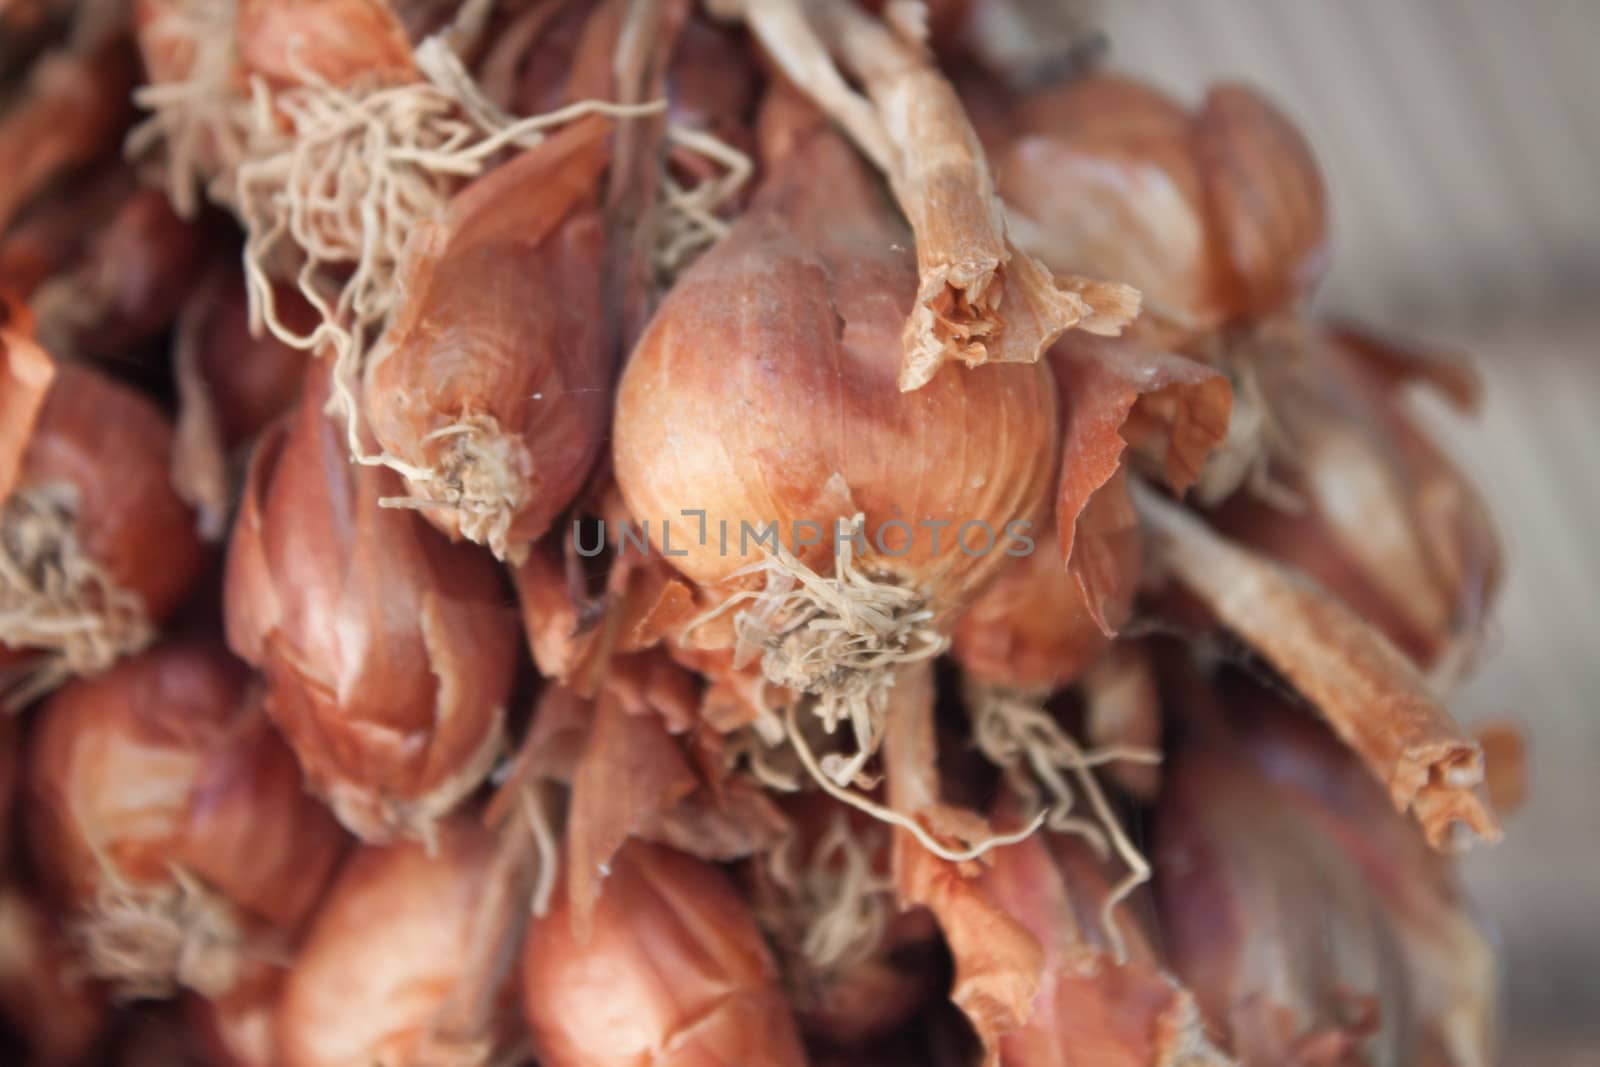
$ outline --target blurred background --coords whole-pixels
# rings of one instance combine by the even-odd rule
[[[1466,724],[1501,717],[1520,723],[1531,740],[1531,799],[1507,825],[1506,841],[1466,860],[1475,897],[1498,932],[1505,949],[1508,1065],[1600,1064],[1600,670],[1600,299],[1600,1],[1584,0],[1108,0],[1092,13],[1109,44],[1109,65],[1140,75],[1192,102],[1211,81],[1228,78],[1264,86],[1308,134],[1326,174],[1333,205],[1334,264],[1318,305],[1413,339],[1452,345],[1482,373],[1489,388],[1482,416],[1467,424],[1419,396],[1430,421],[1486,493],[1506,543],[1510,569],[1486,661],[1452,706]]]

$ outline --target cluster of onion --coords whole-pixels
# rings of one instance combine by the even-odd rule
[[[155,116],[131,147],[162,150],[173,203],[108,182],[102,236],[68,252],[58,206],[43,200],[0,243],[20,303],[0,316],[0,669],[18,703],[60,687],[35,713],[20,772],[33,875],[54,894],[52,915],[25,878],[0,884],[0,1002],[40,1057],[72,1061],[98,1040],[106,997],[185,997],[186,1042],[240,1067],[481,1065],[531,1054],[546,1065],[802,1064],[814,1048],[889,1062],[945,984],[990,1063],[1323,1061],[1370,1049],[1422,1062],[1481,1054],[1493,967],[1435,844],[1460,825],[1491,836],[1479,749],[1460,735],[1417,672],[1445,678],[1465,662],[1498,574],[1495,542],[1472,491],[1399,408],[1396,385],[1426,379],[1470,403],[1471,384],[1413,353],[1303,321],[1302,304],[1325,264],[1325,195],[1294,127],[1248,90],[1220,87],[1194,113],[1135,82],[1092,76],[1017,97],[987,85],[959,97],[899,3],[876,16],[850,0],[720,2],[778,70],[756,115],[761,76],[746,41],[673,3],[395,5],[373,0],[141,0],[134,21]],[[1187,646],[1132,637],[1133,626],[1233,631],[1328,720],[1332,733],[1223,675],[1196,671]],[[159,334],[175,317],[178,424],[75,358]],[[79,48],[44,69],[33,105],[0,121],[5,145],[124,76]],[[0,219],[91,148],[106,117],[92,107],[0,192]],[[1308,874],[1362,957],[1327,961],[1273,897]],[[244,278],[193,215],[196,178],[246,227]],[[182,634],[215,626],[215,592],[173,619],[224,532],[223,625],[232,654]],[[950,37],[997,1],[938,5],[931,41],[982,63],[998,42]],[[120,1063],[171,1060],[171,1019],[153,1015],[118,1038]],[[569,517],[607,521],[601,560],[553,532]],[[1162,833],[1152,866],[1121,826],[1139,808],[1155,810]],[[527,717],[512,588],[542,689]],[[18,739],[0,731],[0,810],[10,803]],[[1257,807],[1281,817],[1235,834]]]

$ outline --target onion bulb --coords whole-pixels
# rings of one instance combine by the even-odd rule
[[[0,409],[16,420],[0,435],[6,456],[0,456],[0,650],[13,655],[0,689],[9,689],[8,703],[21,703],[76,674],[92,674],[145,645],[190,588],[204,561],[192,514],[168,484],[172,431],[164,416],[143,396],[80,365],[61,365],[48,379],[36,347],[22,372],[21,354],[31,347],[27,317],[13,308],[9,321],[0,325],[7,375],[0,383]],[[29,399],[20,408],[14,399],[19,388]],[[29,431],[26,409],[36,411]],[[35,390],[48,386],[41,404]]]
[[[1125,78],[1094,75],[1030,94],[1006,111],[1010,129],[991,131],[999,190],[1017,215],[1019,238],[1054,269],[1086,271],[1124,279],[1142,290],[1148,311],[1160,322],[1185,334],[1203,332],[1238,318],[1258,318],[1295,303],[1319,281],[1327,260],[1327,199],[1311,149],[1293,125],[1254,91],[1235,85],[1216,86],[1194,114],[1147,86]]]
[[[833,766],[838,781],[852,780],[877,744],[881,700],[893,663],[936,655],[957,610],[1007,562],[1008,525],[1038,520],[1054,466],[1056,417],[1053,381],[1046,366],[1024,364],[948,370],[908,395],[896,386],[900,328],[917,286],[911,239],[861,161],[832,133],[814,130],[802,138],[731,232],[679,278],[636,348],[621,381],[613,433],[616,476],[630,513],[647,528],[651,543],[681,573],[743,607],[734,620],[744,658],[759,651],[768,681],[813,696],[829,726],[848,718],[854,730],[858,754]],[[776,535],[763,552],[753,539],[764,529]],[[854,545],[848,529],[860,517]]]
[[[1234,726],[1213,724],[1169,766],[1157,822],[1157,883],[1163,921],[1175,966],[1243,1064],[1379,1062],[1493,1063],[1494,962],[1487,940],[1472,922],[1446,860],[1432,851],[1416,828],[1390,807],[1382,790],[1339,742],[1299,712],[1250,685],[1225,687],[1220,696],[1247,717]],[[1205,714],[1190,695],[1188,712]]]
[[[601,308],[602,236],[595,189],[608,160],[608,123],[594,118],[568,128],[482,177],[454,197],[443,219],[426,224],[412,237],[398,282],[404,292],[369,364],[364,405],[376,441],[406,480],[410,495],[402,500],[446,533],[488,545],[498,557],[518,562],[579,491],[606,433],[611,361]]]
[[[492,1035],[486,1047],[452,1048],[436,1043],[435,1023],[442,1018],[453,989],[467,976],[468,944],[495,852],[493,836],[470,817],[458,816],[439,825],[433,855],[416,843],[358,849],[340,873],[311,926],[285,982],[277,1010],[278,1063],[285,1067],[422,1067],[435,1064],[487,1065],[508,1049]],[[503,1023],[515,1017],[508,989]]]
[[[230,546],[225,591],[228,639],[237,653],[264,670],[270,691],[269,708],[313,786],[349,829],[370,842],[430,834],[431,824],[478,785],[501,750],[505,704],[516,657],[516,623],[492,560],[469,546],[453,546],[412,512],[380,507],[380,498],[397,493],[399,481],[391,471],[348,463],[343,432],[324,411],[329,389],[327,367],[312,365],[299,406],[287,425],[268,432],[257,447]]]
[[[229,990],[248,961],[275,953],[308,915],[342,848],[343,836],[325,810],[303,792],[297,766],[256,704],[247,699],[247,672],[219,648],[206,645],[167,645],[61,689],[44,708],[30,749],[28,826],[33,853],[69,912],[69,929],[90,972],[111,981],[128,996],[166,995],[178,984],[212,995]]]
[[[70,1067],[85,1062],[103,1032],[107,1014],[103,988],[86,977],[56,923],[54,909],[34,892],[15,883],[0,886],[0,1016],[23,1041],[31,1057],[27,1062],[42,1067]]]
[[[576,938],[564,893],[559,892],[550,913],[530,924],[522,955],[522,1005],[540,1063],[549,1067],[799,1067],[805,1060],[790,1011],[778,984],[774,964],[743,900],[716,867],[660,846],[633,840],[618,853],[604,882],[587,942]]]

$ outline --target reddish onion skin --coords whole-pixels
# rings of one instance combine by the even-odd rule
[[[183,1006],[193,1044],[203,1052],[208,1067],[283,1067],[277,1049],[276,1016],[283,975],[282,971],[261,969],[259,973],[244,981],[226,995],[212,999],[191,995]]]
[[[1494,1063],[1495,956],[1464,902],[1450,860],[1432,851],[1414,825],[1390,806],[1381,787],[1329,732],[1295,708],[1249,685],[1224,689],[1235,737],[1219,730],[1182,751],[1165,771],[1155,858],[1162,920],[1173,962],[1244,1064],[1381,1062],[1438,1065]]]
[[[430,1029],[467,967],[467,945],[494,853],[494,838],[473,819],[460,815],[441,824],[434,856],[417,843],[360,848],[344,867],[324,901],[287,976],[277,1010],[276,1029],[280,1067],[411,1067],[438,1061],[419,1059]]]
[[[854,153],[833,134],[822,130],[796,146],[728,236],[700,257],[665,298],[623,373],[614,423],[616,475],[631,515],[650,524],[652,541],[682,573],[701,583],[716,583],[761,557],[761,548],[737,544],[742,522],[759,531],[774,521],[787,545],[797,523],[814,522],[823,533],[818,571],[827,573],[834,521],[864,513],[869,568],[923,592],[935,612],[954,609],[1003,565],[1006,524],[1038,519],[1054,465],[1057,412],[1049,369],[1038,363],[946,370],[921,389],[902,394],[897,386],[903,324],[918,285],[912,238]],[[955,533],[965,522],[986,522],[997,539],[992,551],[967,553],[958,546]],[[703,509],[709,536],[700,544],[683,509]],[[894,555],[871,544],[889,519],[908,523],[914,536],[891,525],[883,535]],[[949,522],[937,546],[923,522]],[[674,524],[673,545],[661,545],[661,521]],[[715,533],[724,521],[730,533],[726,552]],[[848,497],[829,486],[841,474]]]
[[[1032,240],[1051,266],[1119,278],[1138,287],[1152,316],[1184,331],[1205,331],[1232,319],[1264,317],[1295,303],[1319,282],[1328,260],[1327,198],[1320,171],[1306,141],[1290,121],[1255,91],[1227,83],[1213,88],[1193,115],[1153,89],[1123,78],[1096,76],[1071,81],[1026,97],[1008,118],[1011,131],[992,130],[998,189],[1036,234]]]
[[[247,671],[219,647],[204,644],[169,645],[127,660],[103,675],[69,683],[44,706],[30,746],[28,828],[33,854],[61,901],[70,908],[93,969],[143,990],[158,990],[175,979],[214,994],[229,988],[254,937],[292,934],[308,915],[343,848],[345,837],[325,810],[304,792],[295,762],[248,693]],[[185,883],[199,883],[208,915],[223,931],[222,958],[196,960],[192,972],[183,953],[196,947],[183,937],[197,932],[178,920],[170,944],[150,946],[150,953],[168,952],[133,965],[95,955],[125,905],[110,903],[132,894],[150,911],[169,910],[186,897]]]
[[[174,493],[169,476],[173,429],[168,421],[144,396],[79,364],[59,365],[22,457],[15,492],[36,491],[62,510],[67,529],[60,535],[72,540],[71,554],[87,561],[116,588],[136,596],[145,622],[157,625],[170,615],[193,585],[208,557],[195,530],[194,512]],[[106,645],[116,653],[128,652],[138,633],[108,633]],[[51,650],[37,641],[25,647],[0,644],[0,652],[14,651],[16,660],[27,663],[31,649]],[[104,605],[93,599],[72,606],[91,615],[104,609]],[[56,549],[53,545],[39,545],[47,560]],[[72,596],[92,596],[74,587]],[[105,666],[96,659],[89,670]]]
[[[1210,221],[1237,289],[1236,315],[1260,318],[1288,305],[1314,288],[1326,271],[1329,250],[1327,197],[1320,171],[1309,145],[1294,124],[1258,93],[1241,85],[1222,84],[1210,90],[1197,116],[1194,141],[1204,177]]]
[[[546,1067],[799,1067],[806,1062],[793,1019],[778,984],[774,964],[746,907],[724,875],[713,866],[663,847],[633,840],[618,853],[597,905],[590,940],[577,940],[563,892],[548,915],[531,923],[522,953],[523,1006],[539,1061]]]
[[[1016,561],[980,593],[962,615],[952,635],[952,656],[968,676],[979,682],[1019,689],[1052,691],[1081,677],[1110,642],[1098,624],[1078,583],[1055,550],[1055,531],[1048,527],[1033,534],[1037,543],[1034,551]],[[1137,578],[1137,547],[1127,555],[1126,579],[1117,583],[1122,603],[1112,611],[1119,621],[1128,614]]]
[[[141,394],[83,366],[58,365],[57,376],[41,412],[24,459],[21,485],[45,485],[58,482],[74,485],[78,494],[76,532],[80,547],[121,587],[139,595],[152,622],[164,619],[178,604],[198,574],[206,556],[194,530],[193,513],[170,488],[168,476],[172,435],[170,422]]]
[[[1115,914],[1128,957],[1118,963],[1103,918],[1103,905],[1110,895],[1114,878],[1080,838],[1036,835],[1016,845],[997,850],[979,878],[984,891],[1037,938],[1044,951],[1044,972],[1026,1025],[999,1038],[1002,1062],[1011,1067],[1134,1067],[1150,1064],[1221,1067],[1230,1062],[1205,1039],[1195,999],[1164,971],[1132,906],[1124,903]]]
[[[471,184],[452,200],[444,219],[414,236],[401,275],[402,298],[368,371],[364,404],[377,444],[409,465],[431,472],[429,478],[407,478],[415,497],[438,502],[420,512],[442,531],[489,545],[498,556],[517,562],[580,490],[606,435],[611,361],[601,305],[603,238],[594,191],[609,158],[607,122],[595,118],[569,127]]]
[[[302,72],[307,72],[336,86],[413,80],[416,76],[410,42],[387,0],[239,0],[237,42],[245,70],[266,77],[276,88],[302,84]]]
[[[103,990],[86,979],[56,925],[55,915],[37,895],[14,883],[0,887],[0,1015],[24,1041],[29,1053],[27,1063],[41,1067],[75,1067],[86,1062],[105,1026],[107,1012]]]
[[[270,689],[269,710],[294,750],[312,786],[327,799],[346,826],[371,842],[427,833],[428,827],[480,782],[500,748],[504,708],[518,649],[515,618],[492,560],[473,547],[451,545],[414,512],[380,507],[379,498],[400,494],[399,478],[387,470],[349,463],[343,427],[323,413],[329,389],[326,367],[312,366],[299,407],[288,424],[268,432],[256,450],[229,550],[224,596],[228,639],[235,651],[265,671]]]
[[[255,337],[249,327],[248,299],[241,272],[234,270],[226,272],[215,301],[207,311],[197,344],[198,369],[207,388],[224,445],[231,449],[248,443],[293,406],[300,390],[309,356],[305,351],[289,346],[267,332]],[[279,316],[292,330],[309,332],[315,323],[315,312],[296,291],[278,284],[272,297]]]

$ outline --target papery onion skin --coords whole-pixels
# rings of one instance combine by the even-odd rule
[[[420,513],[445,533],[488,544],[501,557],[517,562],[579,491],[604,439],[612,363],[601,305],[603,237],[593,191],[608,160],[607,123],[596,118],[568,128],[471,184],[453,199],[444,219],[415,235],[398,283],[404,292],[368,372],[364,404],[377,444],[406,464],[429,471],[428,479],[407,478],[413,496],[438,502]]]
[[[209,999],[195,995],[188,997],[184,1006],[189,1031],[194,1044],[205,1053],[205,1063],[213,1067],[283,1067],[277,1051],[276,1009],[285,972],[263,968],[223,996]]]
[[[992,134],[997,185],[1009,205],[1038,232],[1037,241],[1024,229],[1022,237],[1053,269],[1081,271],[1121,279],[1141,290],[1148,312],[1199,331],[1220,324],[1228,313],[1230,280],[1208,223],[1205,184],[1193,152],[1189,116],[1179,104],[1152,88],[1123,77],[1095,75],[1031,94],[1004,113],[1014,128],[1009,136]]]
[[[223,445],[231,449],[250,442],[292,406],[299,393],[309,355],[266,333],[256,337],[249,329],[248,301],[240,273],[230,270],[217,298],[206,314],[198,345],[198,368],[213,405]],[[293,329],[309,331],[314,324],[314,312],[295,290],[276,285],[273,298],[279,317]]]
[[[549,914],[532,922],[522,951],[523,1008],[540,1062],[547,1067],[801,1067],[805,1059],[790,1011],[778,986],[775,967],[745,904],[717,868],[664,847],[633,841],[619,853],[603,886],[588,943],[579,942],[573,933],[570,913],[560,892]]]
[[[277,1012],[277,1036],[281,1067],[422,1067],[419,1050],[467,964],[466,946],[494,852],[494,837],[475,820],[463,814],[440,824],[435,855],[416,843],[359,848],[339,874],[311,926],[285,982]]]
[[[39,1067],[72,1067],[84,1063],[100,1037],[108,1015],[103,989],[85,978],[57,926],[53,910],[37,894],[15,883],[0,887],[0,1015],[24,1039],[31,1058],[26,1061]]]
[[[237,40],[245,70],[264,77],[276,88],[302,84],[305,72],[339,87],[358,82],[407,81],[417,76],[405,30],[385,0],[239,0]]]
[[[479,783],[498,751],[518,640],[510,603],[491,559],[472,546],[453,546],[413,512],[380,507],[379,498],[400,494],[399,478],[386,470],[349,463],[342,427],[323,412],[329,389],[325,366],[310,367],[300,405],[287,423],[266,434],[257,449],[230,545],[224,597],[229,645],[267,674],[270,709],[314,788],[325,797],[345,825],[370,842],[421,834]]]
[[[170,423],[146,397],[86,367],[63,364],[41,411],[24,460],[22,485],[71,484],[77,491],[76,535],[81,548],[122,588],[138,593],[151,620],[162,620],[177,606],[205,562],[203,549],[193,530],[193,514],[168,486],[168,474],[172,432]]]
[[[1327,196],[1320,170],[1307,141],[1292,122],[1259,93],[1242,85],[1221,84],[1210,89],[1196,119],[1195,144],[1204,177],[1210,220],[1238,291],[1235,313],[1245,317],[1260,317],[1289,306],[1313,289],[1326,271],[1329,256]]]
[[[979,682],[1024,690],[1052,691],[1080,677],[1110,643],[1087,606],[1082,589],[1057,553],[1053,526],[1038,531],[1035,551],[1016,561],[983,589],[963,613],[952,634],[951,654],[967,675]],[[1123,585],[1127,597],[1117,614],[1125,619],[1137,578],[1137,546],[1127,557],[1133,564]]]
[[[1182,751],[1167,771],[1157,826],[1157,889],[1173,962],[1245,1065],[1276,1064],[1296,1054],[1313,1063],[1343,1063],[1362,1055],[1374,1062],[1476,1064],[1494,1063],[1495,958],[1464,902],[1449,860],[1432,851],[1418,829],[1389,806],[1382,790],[1331,734],[1277,697],[1235,679],[1220,690],[1227,720],[1189,696],[1189,713],[1212,716],[1208,731]]]
[[[107,624],[102,648],[80,667],[91,671],[109,665],[102,661],[133,650],[149,639],[149,628],[168,618],[193,585],[208,557],[195,531],[195,515],[174,492],[169,477],[173,430],[165,417],[142,395],[79,364],[59,365],[24,452],[13,496],[29,493],[30,509],[43,505],[59,525],[48,542],[6,545],[12,553],[37,554],[50,565],[63,556],[82,560],[115,589],[135,597],[139,618]],[[97,591],[73,585],[66,594],[73,602],[52,605],[71,613],[109,617],[109,609]],[[0,641],[0,652],[15,652],[18,663],[28,664],[37,652],[58,651],[57,646],[33,639],[13,646]]]
[[[174,980],[217,994],[231,987],[257,936],[290,935],[304,921],[344,848],[344,836],[325,810],[304,792],[294,760],[247,692],[248,672],[219,647],[206,644],[167,645],[124,662],[101,676],[71,682],[46,703],[30,747],[28,826],[31,850],[61,901],[69,906],[91,968],[141,991],[157,991]],[[98,954],[102,939],[129,933],[113,926],[126,912],[129,893],[160,911],[181,901],[204,908],[202,919],[217,929],[198,930],[187,917],[170,933],[176,944],[134,947],[156,954],[132,964]],[[185,957],[211,948],[187,939],[217,934],[216,957]],[[188,884],[200,887],[203,903],[188,896]]]
[[[1157,319],[1183,333],[1200,333],[1234,320],[1259,318],[1293,306],[1320,282],[1328,261],[1327,195],[1311,148],[1292,123],[1253,89],[1231,84],[1216,85],[1193,114],[1148,86],[1120,77],[1090,76],[1025,96],[1007,118],[1008,130],[991,130],[999,189],[1024,222],[1021,232],[1054,269],[1086,271],[1122,279],[1142,290],[1148,311]]]
[[[1139,1067],[1146,1064],[1223,1067],[1232,1062],[1206,1039],[1194,997],[1165,972],[1135,909],[1124,903],[1114,914],[1127,956],[1119,962],[1113,950],[1103,908],[1115,879],[1082,839],[1039,835],[997,851],[978,881],[996,903],[1028,928],[1044,949],[1045,969],[1027,1024],[999,1038],[1002,1060],[1008,1067]]]
[[[914,394],[899,393],[900,331],[918,283],[911,239],[859,160],[832,134],[822,132],[798,147],[726,238],[698,259],[663,302],[624,372],[617,402],[614,455],[617,477],[632,516],[650,522],[651,540],[681,572],[701,583],[716,583],[761,556],[758,546],[737,544],[742,522],[759,531],[774,521],[786,545],[796,523],[816,522],[824,562],[831,553],[835,520],[864,512],[868,567],[924,591],[937,611],[957,605],[1003,564],[1006,524],[1037,520],[1053,467],[1056,414],[1050,372],[1040,364],[945,370]],[[957,532],[965,522],[987,523],[999,546],[970,555],[957,546]],[[870,545],[889,519],[910,524],[910,545],[897,557]],[[701,545],[683,509],[704,509],[708,536]],[[889,526],[883,536],[890,550],[907,546],[905,531]],[[927,521],[949,522],[935,552]],[[849,498],[825,491],[834,474],[841,475]],[[672,522],[672,544],[661,543],[661,521]],[[729,549],[722,552],[717,532],[727,522]]]

